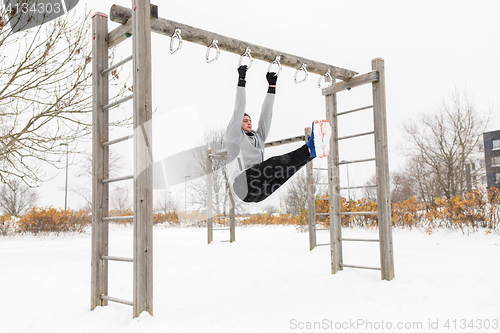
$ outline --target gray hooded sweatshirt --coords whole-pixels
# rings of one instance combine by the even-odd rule
[[[228,157],[227,169],[228,168],[229,179],[233,184],[236,176],[245,170],[264,161],[264,156],[265,142],[268,136],[270,129],[275,94],[267,93],[263,104],[257,130],[252,132],[253,135],[247,135],[241,128],[242,122],[244,117],[246,104],[246,94],[245,87],[237,87],[237,91],[234,113],[228,125],[226,132],[226,137]]]

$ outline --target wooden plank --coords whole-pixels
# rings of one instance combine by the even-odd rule
[[[102,222],[102,218],[108,216],[109,200],[108,202],[109,188],[108,184],[102,183],[102,180],[109,178],[109,148],[101,145],[109,140],[109,122],[108,113],[102,111],[102,106],[109,103],[108,76],[100,74],[108,65],[107,30],[108,32],[107,16],[96,12],[92,19],[92,31],[93,35],[92,46],[92,100],[93,114],[92,161],[92,247],[91,270],[91,311],[97,306],[106,306],[108,301],[100,298],[101,294],[108,294],[108,262],[100,260],[101,256],[108,254],[108,222]]]
[[[213,241],[213,164],[210,156],[211,154],[211,149],[207,149],[206,176],[207,174],[207,213],[206,211],[207,217],[207,229],[208,245]]]
[[[120,43],[127,39],[127,34],[132,34],[132,20],[128,20],[126,23],[119,26],[110,32],[109,31],[108,38],[108,48],[112,48],[116,46]]]
[[[134,141],[133,145],[134,155],[134,270],[133,293],[133,318],[138,317],[144,310],[153,316],[153,189],[152,125],[152,108],[151,45],[150,2],[142,0],[133,0],[132,5],[134,9],[132,21],[133,31],[133,66],[134,98],[133,107]]]
[[[389,168],[387,131],[386,108],[385,77],[384,60],[380,58],[372,59],[372,70],[379,72],[379,80],[372,83],[374,111],[375,148],[377,179],[377,194],[378,208],[380,249],[381,255],[381,278],[384,280],[392,280],[394,277],[394,266],[393,249],[392,230],[391,213],[390,190]]]
[[[316,246],[316,220],[314,212],[315,212],[315,194],[313,180],[313,161],[311,161],[306,164],[307,196],[308,218],[308,224],[309,240],[310,250],[313,250]],[[311,127],[305,127],[305,138],[307,138],[311,135],[312,131]]]
[[[327,96],[328,95],[342,91],[348,89],[366,84],[378,81],[379,79],[379,75],[377,71],[373,71],[362,75],[356,76],[347,81],[344,81],[333,84],[329,87],[322,90],[323,95]]]
[[[330,224],[331,263],[331,269],[333,275],[342,269],[343,256],[342,255],[342,244],[341,240],[342,236],[341,221],[341,216],[338,214],[341,212],[340,179],[339,156],[338,133],[337,102],[337,98],[336,94],[330,94],[325,96],[326,108],[326,118],[330,123],[332,127],[332,133],[330,141],[330,153],[327,158],[328,164],[328,182],[329,198],[333,198],[329,202]]]
[[[280,62],[282,66],[290,67],[295,69],[299,69],[303,63],[307,63],[307,72],[323,75],[330,69],[332,78],[344,80],[348,80],[358,74],[357,72],[308,59],[242,41],[204,30],[180,23],[161,18],[151,20],[151,31],[171,37],[177,27],[182,31],[181,36],[183,40],[191,42],[207,47],[212,43],[213,39],[218,39],[218,49],[240,55],[244,53],[248,47],[251,49],[251,55],[253,58],[272,63],[277,55],[281,56]],[[110,10],[110,20],[117,23],[126,24],[132,14],[132,9],[114,4]]]

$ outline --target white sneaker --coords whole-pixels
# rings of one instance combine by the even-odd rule
[[[320,121],[316,120],[313,125],[314,135],[314,143],[316,152],[316,156],[320,158],[327,157],[330,152],[330,139],[332,131],[331,127],[328,121],[324,120]]]

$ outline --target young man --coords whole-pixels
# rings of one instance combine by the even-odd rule
[[[239,76],[234,114],[226,130],[226,139],[228,155],[228,169],[229,179],[237,196],[245,202],[261,202],[273,193],[301,168],[315,157],[326,157],[329,153],[329,142],[331,134],[331,127],[326,120],[313,122],[312,134],[307,143],[294,151],[280,156],[276,156],[264,161],[265,142],[269,134],[276,89],[277,75],[273,73],[267,73],[266,76],[269,86],[262,108],[257,130],[253,130],[251,117],[245,113],[246,99],[245,87],[247,66],[240,66],[238,70]]]

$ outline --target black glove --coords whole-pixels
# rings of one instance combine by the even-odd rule
[[[269,72],[266,74],[266,78],[270,87],[269,87],[268,88],[268,93],[270,93],[275,94],[276,90],[275,84],[276,86],[276,84],[278,76],[273,72]],[[274,87],[272,87],[270,86],[274,86]]]
[[[248,67],[245,65],[243,65],[238,67],[239,78],[238,82],[238,86],[245,87],[246,81],[245,82],[246,74]]]

